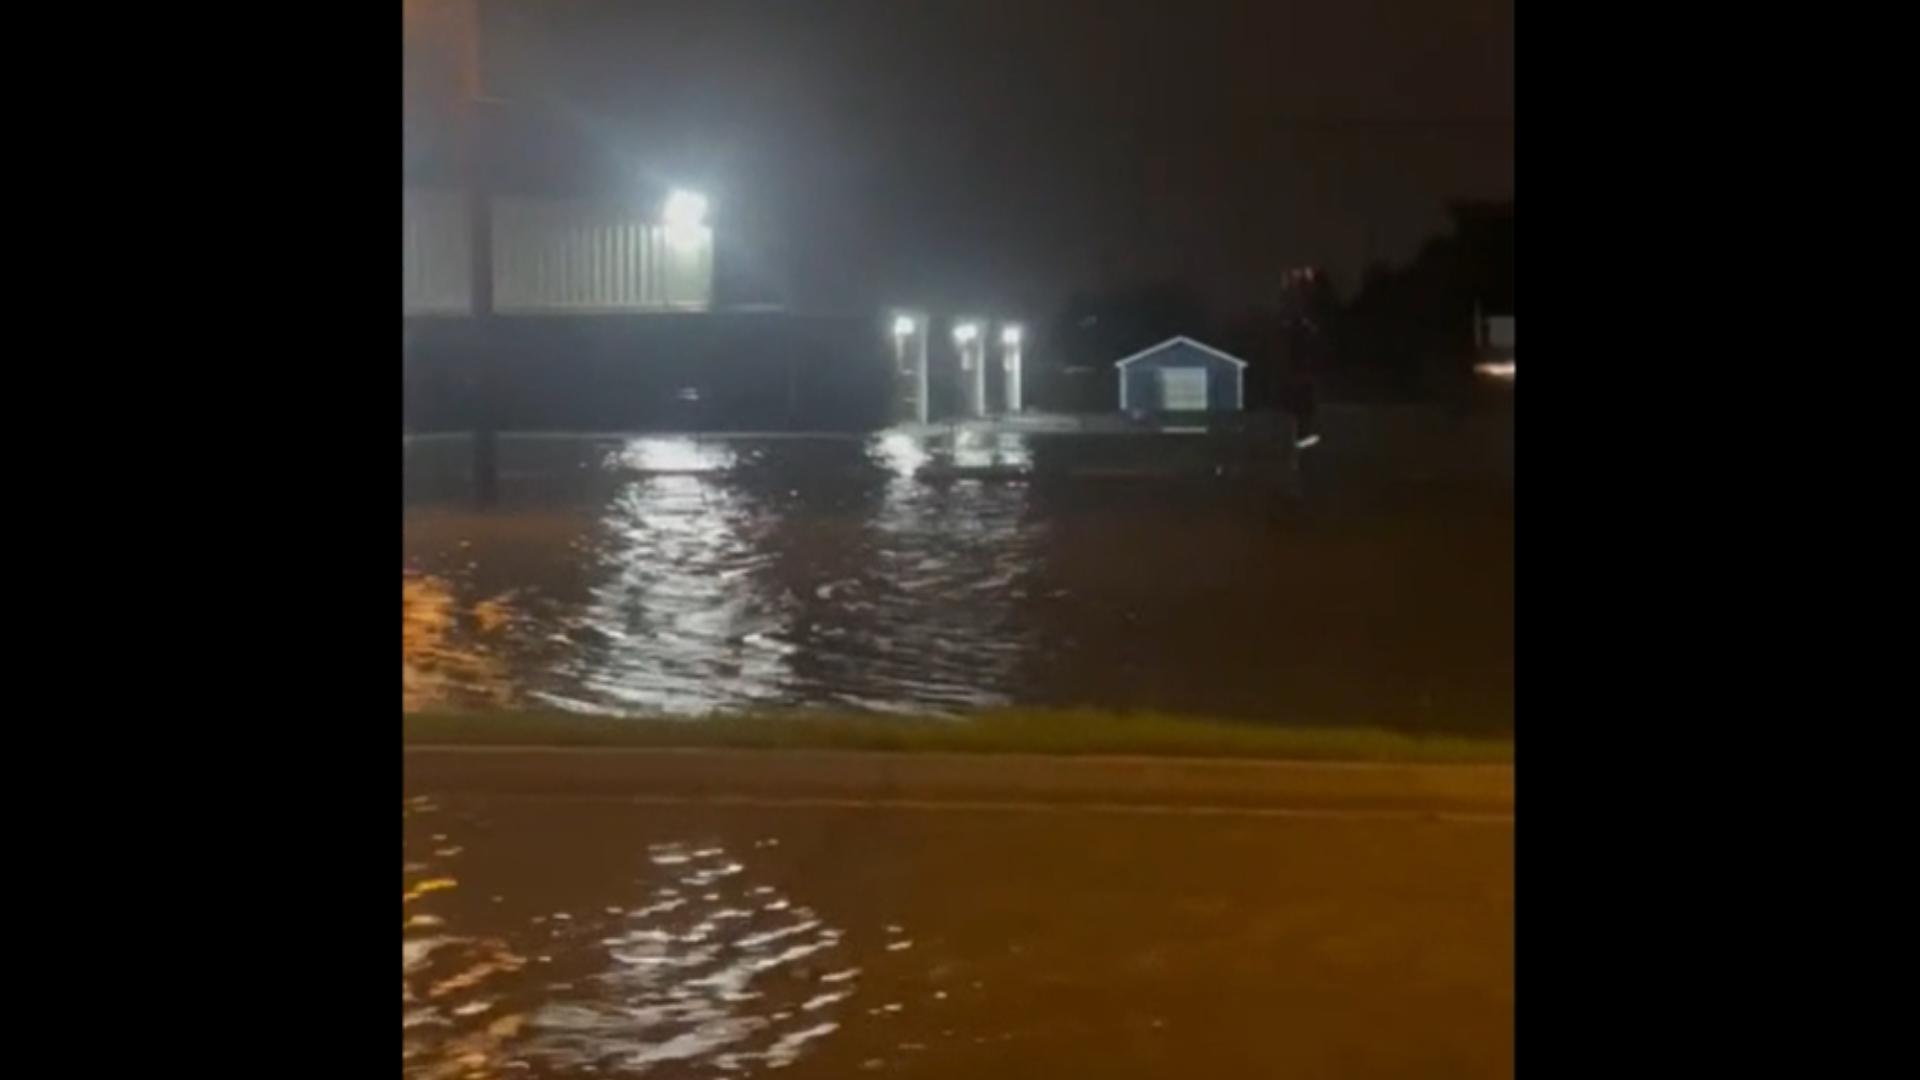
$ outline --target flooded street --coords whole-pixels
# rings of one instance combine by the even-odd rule
[[[442,749],[408,749],[403,811],[403,1069],[408,1078],[591,1077],[1107,1076],[1504,1077],[1512,1075],[1512,772],[1504,767],[1349,765],[1010,756]],[[1483,486],[1430,484],[1414,492],[1330,482],[1239,442],[1152,436],[1056,440],[1006,433],[933,441],[895,432],[862,439],[503,439],[498,504],[474,507],[461,440],[422,440],[408,447],[403,535],[403,705],[407,708],[540,708],[641,715],[784,708],[954,713],[1001,705],[1083,705],[1473,733],[1512,731],[1512,496]]]
[[[1294,477],[1284,458],[1257,447],[1182,436],[1047,437],[1001,431],[927,441],[897,432],[854,438],[535,438],[502,440],[499,504],[472,508],[462,439],[421,439],[407,445],[403,546],[403,705],[548,707],[604,713],[689,714],[760,707],[946,712],[1002,705],[1087,706],[1474,733],[1512,730],[1512,525],[1510,488],[1436,485],[1410,494],[1362,490],[1342,475]]]
[[[955,800],[909,803],[842,798],[680,800],[573,791],[559,772],[546,790],[501,790],[452,761],[411,761],[403,818],[403,1066],[407,1077],[921,1076],[1103,1076],[1498,1077],[1512,1075],[1512,837],[1511,818],[1229,807],[1194,813],[1157,804],[1125,808]]]

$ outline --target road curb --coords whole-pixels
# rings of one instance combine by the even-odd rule
[[[628,797],[679,800],[901,804],[977,803],[982,805],[1195,808],[1456,814],[1510,816],[1514,808],[1513,766],[1505,764],[1454,764],[861,751],[467,746],[403,746],[404,783],[408,794],[443,791],[540,796]]]

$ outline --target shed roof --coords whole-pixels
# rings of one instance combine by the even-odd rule
[[[1247,367],[1247,362],[1220,350],[1204,344],[1184,335],[1179,335],[1114,362],[1114,366],[1121,367],[1176,345],[1185,344],[1224,360],[1230,361],[1242,368]]]

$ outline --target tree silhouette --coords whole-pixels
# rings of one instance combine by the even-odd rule
[[[1444,392],[1466,380],[1473,360],[1474,314],[1512,314],[1514,289],[1513,203],[1492,204],[1460,203],[1452,207],[1452,230],[1428,241],[1412,262],[1400,270],[1369,266],[1356,297],[1340,312],[1340,374],[1377,385],[1383,380],[1403,392]]]

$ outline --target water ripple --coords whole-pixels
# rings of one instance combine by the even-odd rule
[[[721,1073],[789,1065],[840,1026],[833,1014],[857,991],[856,971],[846,966],[841,932],[819,914],[754,881],[749,865],[715,844],[657,843],[636,858],[635,899],[600,905],[598,913],[560,911],[533,916],[515,930],[478,933],[456,900],[469,889],[450,859],[422,860],[403,874],[403,1073],[419,1078],[477,1077],[530,1069],[541,1075],[646,1075],[663,1065]],[[439,811],[431,802],[409,802],[402,814],[410,823]],[[695,898],[680,891],[691,878],[704,891]],[[417,846],[418,824],[409,829],[407,848]]]

